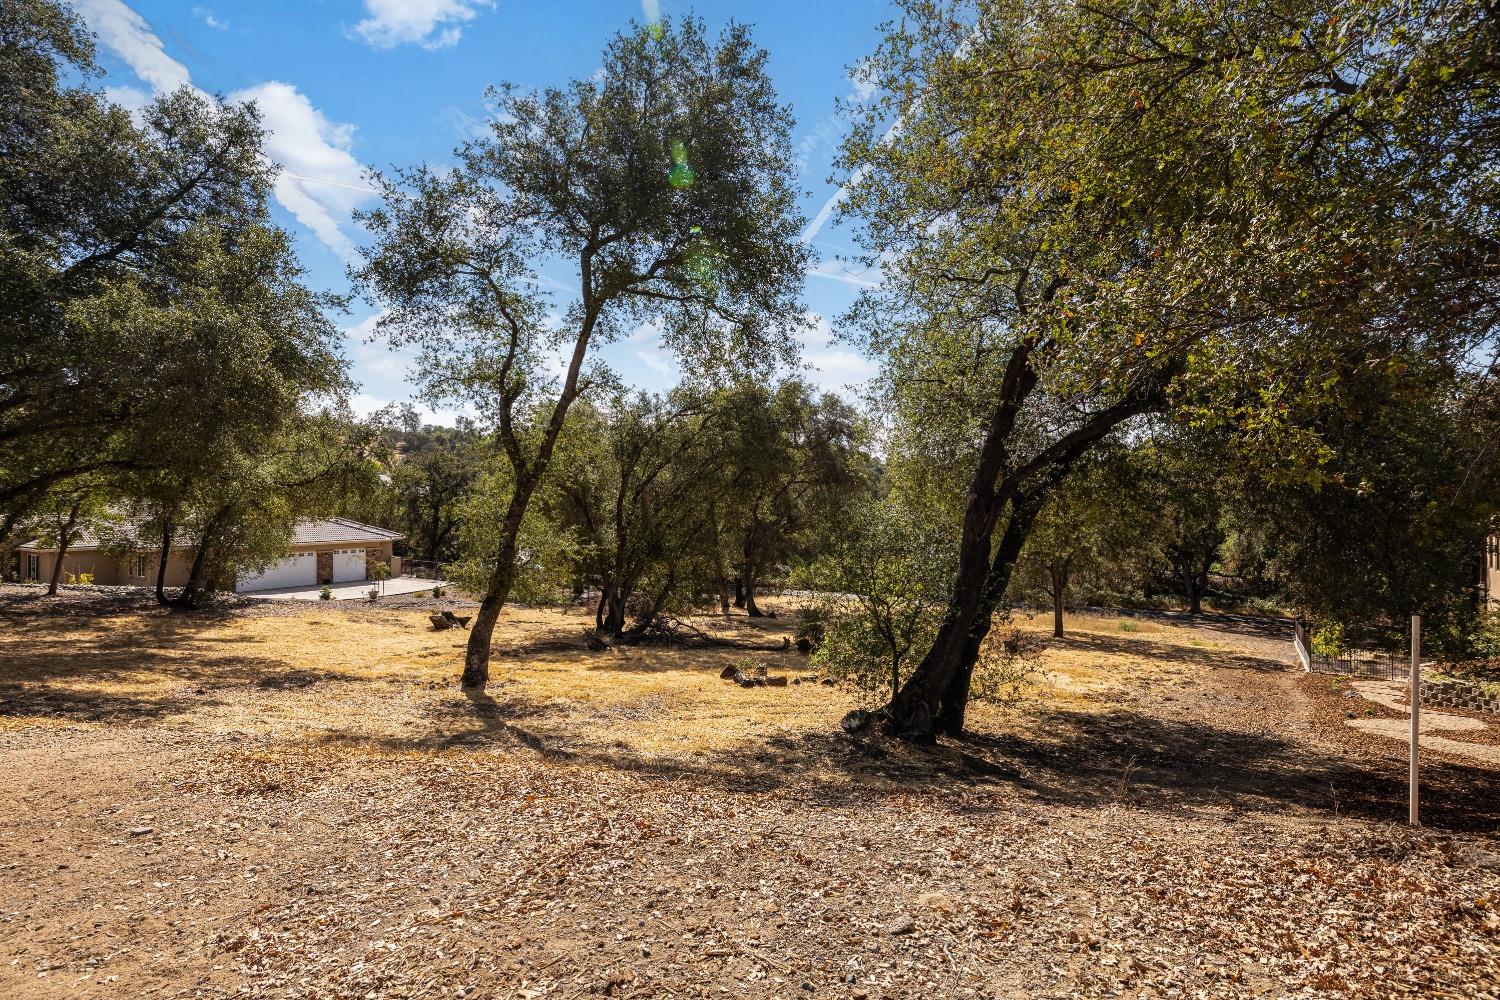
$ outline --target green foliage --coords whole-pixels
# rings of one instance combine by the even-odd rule
[[[883,359],[883,399],[896,423],[894,458],[923,457],[963,507],[963,536],[941,654],[918,671],[898,725],[959,727],[971,648],[957,639],[979,627],[1008,593],[1014,552],[1031,529],[1030,520],[1081,457],[1115,430],[1151,413],[1169,412],[1196,428],[1222,430],[1242,463],[1268,479],[1318,484],[1335,446],[1320,419],[1371,374],[1421,358],[1435,370],[1459,368],[1491,341],[1495,249],[1490,222],[1500,191],[1493,133],[1500,111],[1492,65],[1493,17],[1479,0],[1432,6],[1377,0],[1302,5],[1293,11],[1262,4],[1207,8],[1195,0],[1050,5],[907,0],[867,68],[882,87],[847,141],[842,164],[856,179],[844,209],[864,222],[870,260],[887,278],[852,314],[868,347]]]
[[[1008,621],[991,629],[981,646],[971,683],[970,698],[976,701],[1010,705],[1022,698],[1026,682],[1041,671],[1041,655],[1045,646],[1035,635],[1025,632]]]
[[[470,554],[445,566],[450,581],[469,593],[484,593],[493,567],[485,554],[496,550],[513,490],[511,473],[508,467],[492,463],[490,469],[481,474],[472,490],[459,505],[459,550]],[[511,592],[516,601],[534,605],[558,604],[563,589],[569,580],[578,545],[572,533],[550,521],[537,510],[527,512],[517,535],[518,555]]]
[[[920,658],[933,639],[947,601],[953,554],[950,536],[917,513],[889,500],[871,501],[845,509],[841,530],[827,540],[827,549],[799,574],[799,583],[819,595],[813,607],[823,635],[812,657],[824,673],[845,680],[870,697],[883,689],[893,694],[909,671],[914,657]]]
[[[1314,630],[1310,636],[1310,650],[1315,656],[1334,658],[1344,655],[1349,649],[1344,625],[1336,621],[1324,623]]]
[[[492,619],[522,575],[520,535],[575,400],[614,381],[593,358],[593,346],[622,336],[635,323],[658,321],[669,344],[703,371],[763,371],[792,354],[791,330],[804,314],[796,299],[810,254],[801,242],[790,150],[791,115],[777,103],[765,60],[742,25],[731,25],[715,43],[692,18],[621,32],[611,40],[597,75],[536,93],[502,85],[489,93],[495,112],[488,135],[457,150],[453,169],[412,168],[378,180],[385,203],[360,217],[373,238],[351,275],[358,289],[387,307],[378,328],[395,343],[418,346],[421,388],[428,399],[472,405],[510,465],[510,475],[483,481],[510,491],[504,498],[467,498],[465,507],[499,519],[496,531],[482,531],[471,515],[460,535],[487,548],[464,547],[462,578],[488,601],[471,631],[464,684],[479,685],[486,679]],[[573,263],[580,294],[546,320],[550,303],[539,289],[537,262],[551,259]],[[560,379],[551,375],[547,361],[556,350],[569,360]],[[533,527],[533,547],[547,534]]]
[[[327,585],[323,585],[319,590],[319,600],[328,601],[333,599],[332,589]]]
[[[28,509],[59,482],[90,473],[146,475],[170,468],[172,481],[209,476],[220,452],[277,430],[312,394],[337,395],[344,385],[335,332],[321,310],[332,301],[306,290],[287,235],[272,225],[265,198],[274,170],[261,154],[261,126],[254,107],[224,105],[186,88],[157,99],[136,119],[87,85],[95,70],[88,34],[66,8],[40,0],[24,0],[0,10],[0,240],[7,249],[0,263],[0,415],[0,507],[12,513]]]

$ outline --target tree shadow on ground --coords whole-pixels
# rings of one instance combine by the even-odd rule
[[[26,607],[24,599],[6,601],[3,619],[7,633],[0,643],[0,717],[61,719],[84,722],[140,723],[219,704],[214,691],[253,684],[268,688],[293,688],[332,678],[321,674],[311,679],[277,658],[244,652],[248,644],[242,636],[208,634],[232,616],[224,611],[176,613],[153,605],[112,613],[114,601],[105,601],[102,614],[97,602],[67,609],[49,605]]]
[[[870,734],[819,732],[769,736],[757,745],[688,756],[654,755],[623,744],[591,744],[582,732],[549,724],[548,713],[519,699],[502,702],[480,695],[458,706],[453,717],[472,716],[479,726],[430,740],[375,741],[382,749],[525,749],[551,761],[614,770],[668,781],[686,781],[746,795],[793,790],[831,807],[890,793],[956,791],[1015,794],[1081,808],[1124,807],[1178,814],[1185,810],[1213,809],[1228,815],[1273,814],[1332,820],[1343,817],[1379,822],[1404,822],[1406,813],[1405,764],[1399,761],[1363,760],[1302,744],[1269,731],[1245,732],[1194,721],[1165,720],[1123,711],[1102,715],[1066,710],[1037,715],[1028,733],[974,734],[933,747],[919,747]],[[1441,830],[1500,831],[1500,774],[1491,770],[1433,761],[1424,770],[1424,824]]]
[[[1265,731],[1254,733],[1222,728],[1196,721],[1159,719],[1124,711],[1105,715],[1056,710],[1039,717],[1033,731],[1041,735],[972,735],[964,741],[979,754],[1012,762],[1023,771],[1027,788],[1045,799],[1085,806],[1122,802],[1147,809],[1213,805],[1252,812],[1320,814],[1330,819],[1341,815],[1376,821],[1404,821],[1406,814],[1406,768],[1404,762],[1359,759],[1293,741]],[[1429,790],[1428,825],[1469,830],[1500,830],[1500,773],[1485,769],[1434,761],[1423,776]]]

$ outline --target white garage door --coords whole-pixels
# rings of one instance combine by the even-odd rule
[[[342,582],[361,581],[367,578],[365,549],[361,548],[335,551],[333,558],[333,580],[337,583]]]
[[[311,554],[300,554],[290,556],[269,565],[261,572],[242,576],[236,588],[240,592],[255,591],[298,586],[313,586],[316,582],[316,557]]]

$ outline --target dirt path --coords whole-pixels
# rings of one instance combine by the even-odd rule
[[[676,653],[616,660],[540,650],[573,627],[540,611],[508,617],[510,657],[491,700],[466,703],[449,685],[458,653],[416,626],[420,612],[229,618],[186,629],[180,620],[27,618],[28,646],[0,649],[0,774],[0,859],[0,995],[7,997],[766,997],[1391,996],[1479,997],[1500,975],[1500,856],[1490,835],[1393,828],[1384,821],[1405,806],[1390,761],[1338,743],[1343,718],[1298,676],[1214,636],[1163,623],[1124,632],[1112,618],[1089,621],[1047,653],[1047,672],[1022,706],[976,711],[974,737],[932,752],[840,735],[833,724],[851,695],[819,685],[745,691],[719,681],[715,657]],[[1435,765],[1435,822],[1449,813],[1500,826],[1463,796],[1497,797],[1468,771]]]

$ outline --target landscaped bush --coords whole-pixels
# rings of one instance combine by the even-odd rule
[[[1310,637],[1312,655],[1324,657],[1337,657],[1343,655],[1348,648],[1344,625],[1335,622],[1326,624],[1313,631]]]
[[[333,595],[330,586],[325,585],[320,588],[319,595],[320,600],[332,600]]]

